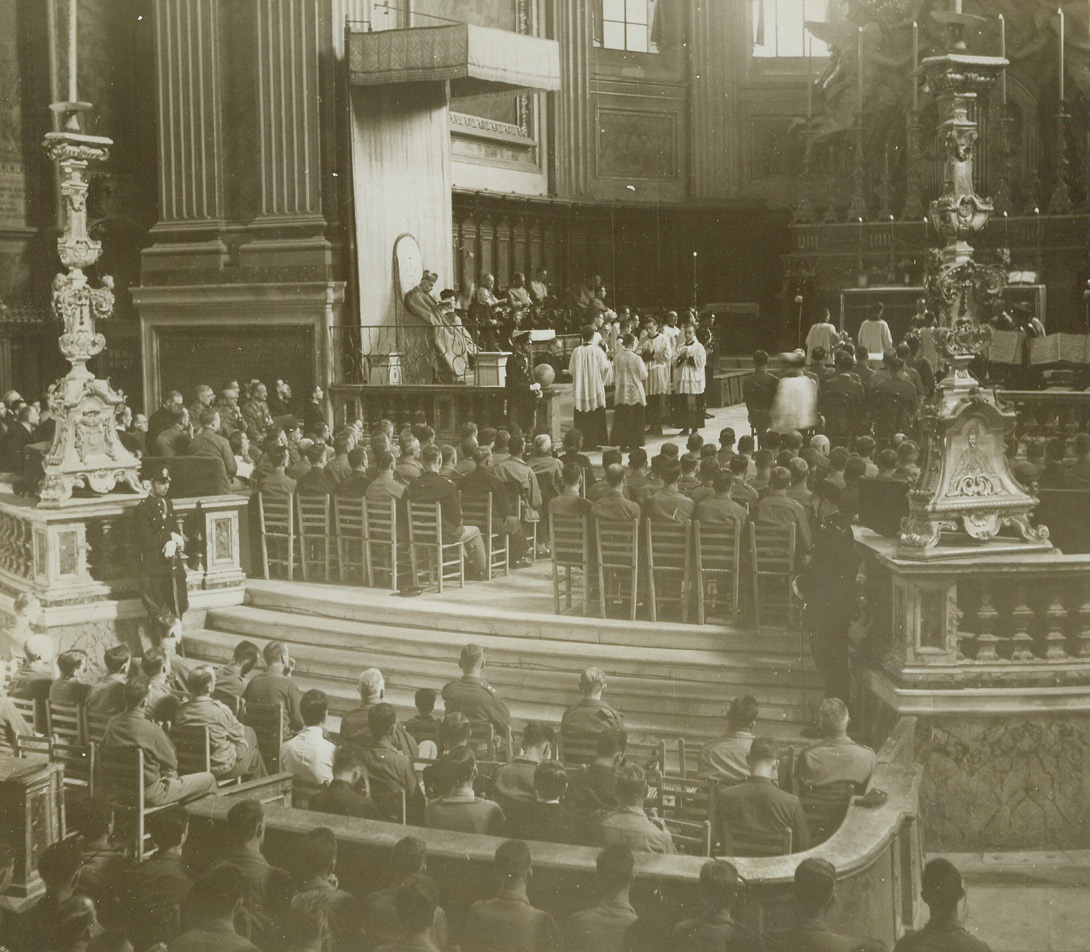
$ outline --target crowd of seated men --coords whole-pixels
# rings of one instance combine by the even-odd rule
[[[461,674],[441,690],[418,689],[415,715],[404,719],[386,699],[386,681],[375,667],[360,673],[358,707],[343,714],[339,734],[327,729],[328,699],[321,690],[300,691],[286,644],[238,642],[229,661],[215,668],[183,657],[178,620],[166,615],[153,627],[153,644],[136,663],[125,645],[106,650],[101,677],[89,679],[86,655],[70,650],[53,659],[48,638],[7,631],[17,675],[8,690],[49,703],[73,703],[109,717],[100,745],[137,745],[144,753],[143,795],[148,806],[175,805],[148,815],[155,852],[136,867],[113,844],[110,802],[70,796],[71,825],[79,837],[48,848],[39,864],[47,895],[0,940],[15,951],[147,948],[162,940],[172,950],[265,949],[445,949],[802,948],[797,937],[757,939],[731,918],[730,907],[740,887],[736,869],[726,860],[709,861],[700,875],[705,904],[668,929],[647,930],[629,899],[634,853],[674,854],[679,848],[647,797],[660,766],[630,756],[624,717],[605,700],[606,675],[594,666],[581,672],[578,697],[558,715],[559,728],[537,721],[522,725],[517,756],[506,755],[513,720],[507,704],[484,678],[485,652],[471,643],[459,655]],[[757,733],[758,702],[746,696],[731,703],[723,735],[703,745],[695,775],[716,782],[716,846],[731,842],[732,831],[792,830],[792,852],[813,845],[805,814],[790,784],[812,787],[846,783],[865,790],[875,765],[875,754],[847,737],[847,708],[835,697],[822,702],[822,737],[792,758],[794,778],[784,779],[780,744]],[[336,838],[321,825],[321,815],[363,818],[508,839],[496,852],[498,891],[455,923],[448,923],[424,870],[423,843],[407,836],[392,851],[389,882],[372,896],[355,896],[336,888]],[[220,857],[208,868],[192,869],[183,857],[187,818],[178,805],[214,793],[220,784],[266,773],[256,736],[237,719],[247,703],[280,704],[284,714],[278,769],[290,773],[315,820],[295,870],[277,870],[262,857],[263,815],[258,801],[241,799],[231,810]],[[598,848],[599,901],[561,925],[527,901],[534,842]],[[822,859],[806,859],[798,870],[798,934],[821,933],[821,941],[835,942],[824,921],[835,894],[835,870]],[[209,728],[211,772],[180,775],[170,731],[188,723]],[[0,697],[1,742],[12,751],[32,732],[8,697]],[[558,745],[590,747],[589,764],[558,760]],[[935,916],[936,928],[959,929],[948,911]],[[944,888],[956,891],[948,869]],[[639,945],[652,933],[657,944]]]

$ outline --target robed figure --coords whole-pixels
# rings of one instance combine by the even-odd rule
[[[420,283],[405,294],[404,301],[406,309],[419,323],[408,328],[415,344],[417,337],[426,337],[428,342],[421,345],[413,356],[423,355],[429,347],[435,354],[435,375],[437,382],[447,384],[456,383],[462,380],[469,366],[469,358],[476,355],[477,349],[455,312],[444,310],[431,295],[438,277],[434,272],[424,271]]]

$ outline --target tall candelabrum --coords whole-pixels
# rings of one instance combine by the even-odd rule
[[[902,209],[902,220],[919,222],[925,215],[925,208],[921,196],[920,161],[919,147],[921,132],[920,114],[918,108],[909,111],[906,127],[905,193]]]
[[[985,544],[992,551],[1003,551],[1008,544],[1023,552],[1030,548],[1049,549],[1047,529],[1032,526],[1028,516],[1037,503],[1012,477],[1004,440],[1014,429],[1015,413],[973,377],[968,365],[991,344],[991,328],[982,321],[987,308],[999,304],[1007,276],[1002,266],[976,263],[971,240],[983,230],[993,211],[992,203],[976,193],[973,179],[975,151],[979,133],[975,107],[978,95],[988,90],[1008,63],[1003,57],[969,55],[962,35],[966,27],[980,24],[980,18],[955,12],[931,14],[947,31],[947,53],[925,59],[921,65],[939,114],[938,136],[944,159],[943,193],[929,204],[929,221],[945,245],[930,252],[925,279],[940,324],[933,332],[936,343],[950,360],[950,369],[937,389],[935,398],[920,410],[918,423],[926,457],[920,479],[909,493],[909,514],[901,527],[899,552],[905,558],[926,559],[977,554]],[[1003,528],[1013,528],[1019,538],[997,539]],[[940,547],[944,533],[957,533],[956,537]]]
[[[1067,131],[1069,117],[1064,102],[1061,98],[1059,103],[1058,112],[1055,118],[1057,131],[1056,138],[1055,173],[1055,183],[1048,207],[1048,214],[1053,215],[1066,215],[1072,213],[1073,207],[1068,180],[1070,172],[1070,162],[1068,158]]]
[[[63,131],[46,133],[44,148],[58,166],[65,225],[58,241],[59,258],[65,270],[55,276],[52,287],[52,308],[63,329],[58,346],[72,367],[55,392],[51,409],[56,425],[52,444],[45,460],[40,506],[56,508],[70,500],[74,489],[81,487],[104,494],[123,483],[136,492],[142,492],[139,476],[139,461],[120,443],[115,426],[116,409],[125,401],[106,381],[98,380],[86,365],[91,358],[105,350],[105,339],[95,324],[110,317],[114,306],[113,279],[104,275],[97,286],[91,286],[87,273],[101,256],[101,243],[90,236],[87,221],[88,165],[108,159],[111,139],[83,134],[79,117],[90,105],[71,101],[53,107],[66,115]]]

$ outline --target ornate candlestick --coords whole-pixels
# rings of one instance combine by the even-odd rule
[[[800,180],[799,193],[794,209],[793,220],[794,224],[814,224],[815,216],[811,195],[813,190],[812,163],[812,119],[808,117],[806,124],[803,172]]]
[[[921,188],[919,162],[919,146],[921,127],[919,111],[914,109],[909,113],[906,131],[906,167],[905,194],[901,218],[906,221],[918,221],[925,217],[925,208],[920,195]]]
[[[1024,492],[1012,476],[1004,449],[1006,435],[1013,430],[1016,413],[998,401],[993,391],[984,391],[968,370],[974,356],[988,348],[992,329],[982,322],[984,306],[998,304],[1006,276],[1003,266],[977,264],[970,240],[983,230],[993,210],[992,203],[975,192],[972,164],[979,131],[974,108],[978,95],[988,89],[1008,63],[1003,57],[975,56],[964,52],[963,30],[978,24],[981,18],[955,13],[933,13],[933,18],[947,28],[947,54],[925,59],[922,66],[928,87],[936,101],[940,120],[938,132],[944,155],[944,186],[942,194],[930,204],[929,221],[945,242],[943,249],[932,252],[925,279],[941,326],[935,330],[935,341],[951,360],[951,368],[931,401],[921,409],[918,424],[926,451],[923,473],[909,495],[909,515],[901,526],[899,555],[907,558],[928,559],[980,553],[980,545],[995,539],[1002,527],[1013,526],[1025,541],[1009,540],[1024,552],[1028,543],[1047,550],[1048,531],[1031,526],[1028,516],[1038,501]],[[944,531],[961,530],[961,548],[937,548]]]
[[[1011,128],[1014,121],[1010,114],[1008,104],[1001,104],[999,117],[996,122],[999,129],[998,168],[997,189],[993,201],[996,214],[1007,215],[1013,210],[1011,188],[1013,168],[1013,152],[1011,144]]]
[[[99,287],[91,287],[85,272],[99,259],[102,244],[88,235],[86,202],[88,187],[86,172],[89,162],[106,160],[111,139],[82,134],[78,116],[90,106],[84,103],[62,103],[52,108],[67,115],[64,131],[46,133],[44,148],[59,167],[65,224],[58,245],[59,259],[66,270],[54,276],[52,302],[55,315],[65,326],[58,345],[72,367],[57,390],[52,408],[56,424],[53,442],[45,461],[40,506],[57,508],[70,498],[75,487],[86,487],[101,494],[111,491],[119,483],[127,483],[135,492],[143,492],[139,479],[139,460],[120,444],[115,426],[115,411],[124,401],[105,381],[97,380],[85,364],[105,348],[105,337],[96,330],[96,321],[110,317],[114,301],[112,277],[104,276]]]
[[[853,190],[847,213],[847,220],[864,220],[868,217],[865,193],[865,170],[863,158],[863,151],[864,129],[860,122],[855,129],[855,139],[853,153],[853,167],[852,176]]]

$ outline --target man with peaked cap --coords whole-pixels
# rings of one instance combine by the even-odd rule
[[[134,510],[136,543],[141,555],[140,589],[142,600],[150,619],[169,613],[181,618],[189,607],[185,568],[182,556],[183,538],[178,532],[173,504],[167,496],[171,482],[171,475],[166,466],[155,470],[151,477],[151,492]]]

